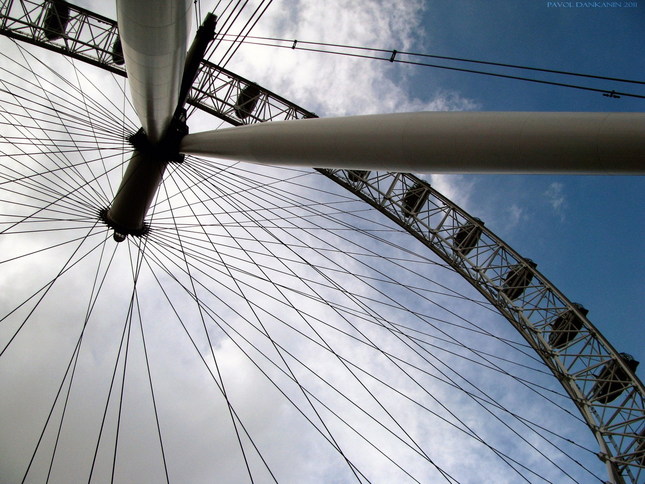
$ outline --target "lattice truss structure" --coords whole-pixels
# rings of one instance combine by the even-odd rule
[[[349,170],[318,170],[393,220],[430,249],[467,280],[503,314],[535,350],[569,394],[598,440],[601,451],[598,456],[606,463],[617,482],[641,483],[645,481],[645,388],[634,372],[637,363],[628,355],[616,351],[587,319],[585,307],[571,302],[538,271],[534,262],[521,256],[486,228],[481,220],[473,217],[435,190],[426,182],[411,174]],[[57,1],[3,0],[0,4],[0,34],[58,52],[125,76],[116,22],[65,2]],[[240,76],[203,60],[188,97],[188,104],[236,126],[261,122],[310,118],[316,115]]]
[[[580,410],[605,452],[598,455],[631,482],[640,482],[645,474],[645,443],[643,427],[645,421],[643,384],[633,374],[634,362],[628,355],[617,353],[586,317],[587,312],[581,305],[572,303],[538,272],[534,262],[521,256],[486,228],[483,222],[469,215],[426,183],[411,174],[356,171],[326,170],[322,172],[341,184],[401,225],[463,276],[506,317],[536,351],[562,384]]]
[[[118,36],[117,22],[87,10],[64,2],[52,0],[45,1],[13,0],[3,0],[0,4],[0,31],[3,35],[49,49],[89,63],[119,74],[125,75],[124,62]]]

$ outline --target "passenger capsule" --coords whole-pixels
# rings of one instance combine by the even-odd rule
[[[370,175],[370,171],[364,170],[348,170],[348,178],[352,183],[357,184],[363,184]]]
[[[627,374],[620,364],[616,360],[612,360],[605,365],[596,378],[596,382],[593,387],[590,394],[590,399],[606,404],[616,399],[624,390],[628,385],[630,380]],[[620,357],[629,369],[634,372],[639,364],[631,355],[624,353],[620,353]]]
[[[524,291],[529,285],[533,277],[532,269],[536,268],[538,265],[529,259],[525,259],[525,263],[520,263],[512,266],[507,275],[501,292],[506,295],[509,299],[514,300],[521,296]]]
[[[468,222],[461,226],[454,238],[454,246],[453,250],[465,256],[474,248],[477,246],[482,233],[482,227],[484,224],[480,219],[475,218],[476,223],[472,222]]]
[[[559,314],[555,320],[551,325],[551,332],[549,336],[549,345],[554,348],[558,349],[564,347],[576,336],[583,324],[582,319],[573,310],[569,309]],[[573,305],[579,312],[585,316],[588,314],[588,310],[581,305],[573,302]]]
[[[112,49],[112,59],[114,64],[121,66],[125,63],[123,52],[122,43],[120,37],[118,37],[113,44]]]
[[[44,29],[46,38],[51,41],[59,39],[65,35],[67,26],[69,21],[70,11],[68,4],[61,0],[54,0],[48,8],[44,18]]]
[[[419,183],[415,183],[411,188],[409,188],[403,197],[402,202],[403,213],[405,217],[416,216],[419,212],[429,197],[429,190],[423,185]]]
[[[251,115],[255,109],[260,96],[260,87],[256,84],[253,83],[246,86],[240,93],[234,108],[236,115],[241,119],[245,119]]]

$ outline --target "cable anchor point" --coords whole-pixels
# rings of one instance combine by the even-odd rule
[[[603,93],[603,96],[606,97],[617,99],[619,99],[621,96],[617,94],[615,90],[613,90],[610,92]]]

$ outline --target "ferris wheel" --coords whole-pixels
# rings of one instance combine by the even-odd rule
[[[482,482],[482,471],[490,482],[642,482],[645,472],[645,391],[635,372],[638,362],[612,346],[588,320],[586,308],[570,301],[537,270],[537,264],[519,253],[420,177],[387,168],[399,160],[399,171],[478,170],[470,161],[487,159],[494,172],[511,170],[498,150],[522,137],[523,141],[507,150],[525,159],[529,170],[602,171],[611,157],[613,171],[642,172],[644,116],[636,113],[561,116],[548,114],[440,113],[325,119],[205,58],[219,24],[234,14],[225,10],[207,16],[186,56],[191,2],[167,2],[167,10],[153,8],[153,2],[119,1],[118,22],[64,2],[20,0],[2,4],[2,33],[11,38],[2,60],[2,281],[2,420],[7,433],[0,482],[248,482]],[[216,118],[238,127],[193,133]],[[36,53],[43,47],[64,54],[43,59]],[[588,144],[593,144],[596,165],[589,164]],[[557,156],[566,147],[566,167]]]

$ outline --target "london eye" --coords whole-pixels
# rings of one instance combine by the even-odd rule
[[[451,113],[359,116],[333,118],[290,97],[262,79],[237,73],[234,59],[266,52],[266,42],[293,56],[299,44],[252,34],[272,2],[218,2],[208,16],[196,2],[118,2],[118,10],[103,15],[67,2],[14,0],[2,2],[0,237],[2,426],[0,482],[638,482],[645,476],[645,391],[635,372],[640,356],[612,345],[607,321],[592,323],[594,301],[572,301],[540,271],[542,261],[495,234],[505,223],[457,192],[458,204],[435,187],[469,182],[426,173],[473,173],[486,157],[495,167],[480,172],[509,173],[518,160],[498,160],[498,147],[513,142],[516,126],[536,136],[510,148],[534,172],[643,173],[643,114],[632,112],[562,113]],[[642,215],[632,206],[633,233],[642,239]],[[545,169],[537,168],[566,148],[567,156]],[[622,94],[612,90],[595,93],[605,103]],[[428,168],[425,164],[428,136],[435,161]],[[593,142],[597,164],[583,167]],[[333,114],[367,114],[347,105]],[[402,151],[390,151],[394,137],[404,138]],[[395,51],[382,64],[395,67]],[[424,127],[415,138],[409,134],[417,124]],[[490,132],[506,133],[492,144]]]

